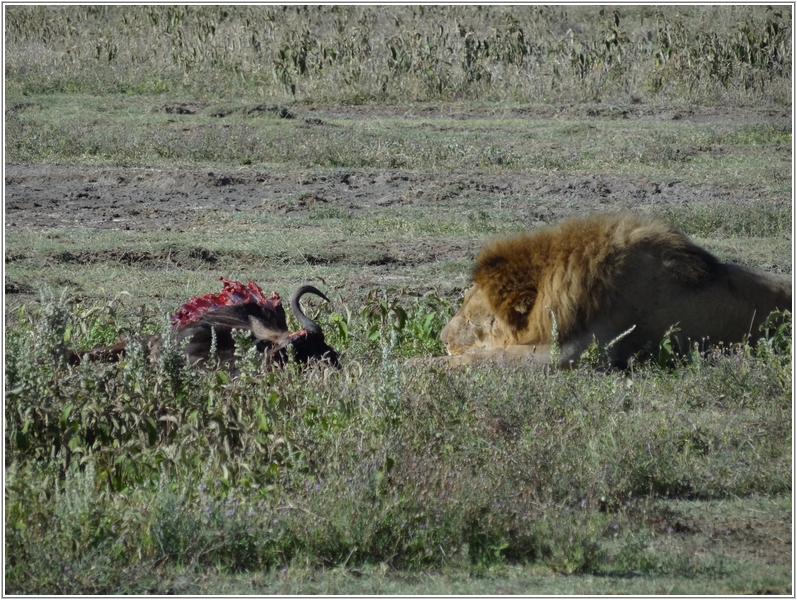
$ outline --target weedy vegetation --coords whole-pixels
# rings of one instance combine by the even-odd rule
[[[303,594],[496,594],[678,594],[792,593],[792,332],[789,312],[766,321],[767,340],[726,350],[699,348],[681,356],[666,338],[625,372],[605,370],[598,347],[571,371],[481,368],[452,371],[405,361],[445,353],[438,334],[458,308],[474,252],[483,240],[583,209],[571,191],[580,176],[650,179],[645,205],[629,192],[626,206],[668,219],[722,259],[791,274],[791,128],[766,112],[791,109],[792,8],[755,6],[526,7],[26,6],[6,6],[6,155],[8,162],[108,167],[196,167],[285,175],[285,193],[254,208],[201,210],[180,230],[5,229],[5,592],[17,594]],[[238,377],[211,363],[204,371],[183,363],[180,347],[165,340],[155,361],[135,341],[143,334],[168,333],[170,314],[191,296],[211,291],[218,275],[252,280],[283,292],[300,280],[317,280],[333,301],[306,307],[340,355],[341,369],[287,367],[268,372],[242,338]],[[360,211],[301,192],[293,183],[340,173],[417,175],[406,196],[377,209]],[[121,335],[133,341],[122,363],[67,365],[64,350],[114,343]],[[703,120],[623,118],[636,110],[649,113],[713,106],[718,112]],[[699,202],[657,201],[674,181],[706,191]],[[452,106],[451,117],[405,118],[403,111]],[[321,124],[295,115],[314,107],[333,107]],[[499,185],[512,178],[542,183],[524,192]],[[754,110],[757,118],[739,124],[723,110]],[[491,177],[492,187],[466,181],[455,173]],[[461,119],[459,111],[478,110],[478,118]]]
[[[67,296],[47,299],[35,314],[21,309],[6,342],[6,474],[7,578],[11,588],[31,593],[101,593],[137,585],[137,572],[144,567],[215,567],[228,574],[299,566],[359,568],[384,562],[396,570],[462,566],[475,573],[505,563],[540,563],[556,573],[720,576],[738,567],[697,556],[670,543],[676,518],[656,506],[665,498],[700,500],[787,494],[791,487],[791,407],[790,320],[774,329],[768,342],[730,354],[713,353],[678,366],[639,365],[629,373],[599,372],[590,365],[568,372],[474,370],[457,374],[427,367],[401,368],[401,357],[440,352],[438,332],[452,312],[434,294],[409,306],[373,295],[360,315],[331,313],[321,316],[345,366],[339,371],[322,369],[263,371],[256,355],[241,348],[242,368],[237,379],[218,369],[199,371],[181,362],[178,348],[166,348],[153,363],[136,347],[119,365],[65,365],[63,348],[109,340],[113,328],[163,331],[167,321],[149,316],[108,320],[119,312],[117,300],[98,311],[77,312]]]
[[[186,95],[194,100],[210,97],[242,98],[355,103],[465,100],[563,102],[624,102],[748,103],[760,100],[788,104],[791,96],[791,13],[787,7],[740,6],[728,7],[651,6],[614,8],[529,6],[525,7],[393,7],[385,11],[369,7],[322,6],[222,7],[156,6],[134,7],[101,6],[93,7],[14,6],[6,7],[6,44],[14,51],[7,54],[6,89],[30,95],[60,93],[167,95]]]

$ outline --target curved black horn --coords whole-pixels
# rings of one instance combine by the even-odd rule
[[[304,294],[311,293],[320,297],[329,302],[331,301],[321,292],[313,286],[309,285],[303,285],[294,291],[290,299],[290,307],[293,314],[303,329],[311,334],[323,336],[320,326],[303,313],[299,301]]]

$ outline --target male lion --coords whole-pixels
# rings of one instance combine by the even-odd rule
[[[490,243],[479,253],[473,273],[474,285],[467,291],[462,307],[440,334],[451,356],[445,359],[449,365],[458,365],[484,359],[550,363],[554,313],[559,343],[559,363],[565,366],[578,359],[594,340],[606,348],[613,365],[624,369],[629,358],[643,350],[647,342],[659,343],[674,325],[682,342],[731,344],[760,337],[759,326],[773,310],[792,310],[791,281],[787,278],[732,264],[724,264],[671,226],[659,220],[627,214],[606,214],[584,218],[575,218],[535,232]]]

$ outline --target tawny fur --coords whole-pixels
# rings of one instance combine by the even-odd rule
[[[629,215],[606,214],[588,218],[568,220],[558,225],[534,233],[496,241],[486,246],[479,254],[473,274],[474,283],[483,290],[493,312],[520,335],[516,343],[534,344],[551,342],[552,318],[548,306],[555,312],[559,334],[564,338],[569,337],[610,307],[615,291],[613,283],[627,256],[643,246],[650,251],[658,250],[664,258],[662,265],[672,279],[697,284],[708,277],[718,264],[718,260],[667,224],[657,220]]]
[[[670,327],[679,326],[684,342],[733,343],[760,337],[759,326],[772,310],[791,310],[791,282],[787,278],[731,264],[723,264],[666,222],[628,214],[607,214],[572,220],[528,234],[489,243],[478,255],[473,274],[474,285],[466,294],[462,307],[441,333],[450,355],[471,355],[453,360],[450,364],[467,364],[471,359],[498,356],[503,360],[522,360],[527,353],[532,362],[549,362],[553,327],[551,310],[555,313],[562,362],[577,359],[593,340],[605,345],[633,327],[633,331],[613,347],[610,358],[619,367],[650,342],[659,343]]]

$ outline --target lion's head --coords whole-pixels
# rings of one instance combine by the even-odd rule
[[[482,289],[478,286],[474,286],[467,291],[461,308],[443,329],[441,333],[441,338],[449,354],[454,355],[460,354],[476,348],[485,348],[496,347],[514,343],[511,328],[496,316]]]

